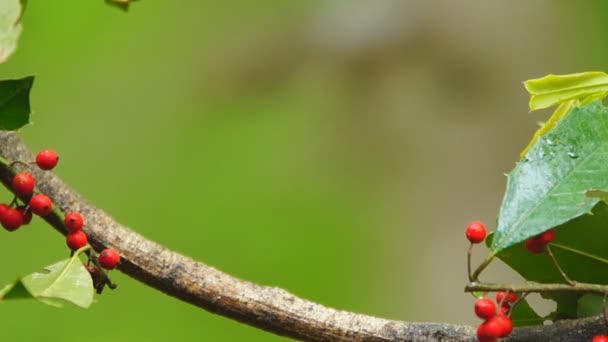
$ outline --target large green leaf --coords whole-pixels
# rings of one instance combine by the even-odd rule
[[[3,300],[29,298],[35,298],[46,304],[53,305],[60,305],[61,301],[67,301],[83,308],[88,308],[93,301],[94,291],[92,280],[90,274],[83,266],[78,257],[73,257],[61,261],[46,267],[40,272],[36,272],[20,279],[16,283],[8,285],[0,291],[0,298]]]
[[[22,11],[21,0],[0,0],[0,63],[5,62],[10,55],[16,50],[18,38],[21,32],[21,28],[20,19]]]
[[[542,78],[525,81],[524,86],[531,95],[529,103],[530,110],[534,110],[546,108],[569,100],[589,98],[593,100],[598,100],[606,96],[606,92],[608,92],[608,74],[601,72],[587,72],[567,75],[549,75]]]
[[[32,75],[24,78],[15,80],[8,80],[0,81],[0,130],[16,130],[29,123],[30,107],[29,97],[31,88],[33,84],[34,78]]]
[[[562,268],[569,278],[575,281],[599,284],[608,284],[608,249],[605,244],[608,239],[608,207],[604,202],[600,202],[592,209],[592,215],[586,214],[565,223],[555,228],[555,238],[549,246]],[[522,244],[517,244],[498,253],[498,257],[528,281],[543,283],[565,283],[547,254],[530,254]],[[553,293],[545,296],[558,302],[557,317],[574,317],[581,312],[590,312],[586,307],[581,309],[579,301],[580,294],[572,293],[559,294]]]
[[[593,189],[608,189],[608,110],[597,101],[583,107],[574,107],[567,116],[557,123],[555,127],[538,140],[508,176],[507,187],[498,218],[498,224],[490,250],[495,254],[506,248],[549,229],[558,226],[591,210],[600,199],[585,197],[586,191]]]

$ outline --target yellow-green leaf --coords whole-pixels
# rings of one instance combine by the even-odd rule
[[[529,106],[531,111],[550,107],[569,100],[578,99],[585,99],[591,97],[588,102],[591,100],[595,101],[605,97],[608,91],[608,74],[601,72],[586,72],[566,75],[549,75],[542,78],[529,80],[524,82],[524,86],[531,96]]]

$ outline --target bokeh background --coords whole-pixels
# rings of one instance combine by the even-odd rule
[[[2,79],[37,74],[32,96],[34,123],[20,132],[33,150],[50,147],[60,152],[61,162],[56,172],[93,203],[145,236],[239,277],[262,284],[282,287],[297,295],[332,307],[401,320],[475,324],[471,296],[461,292],[466,281],[464,226],[477,218],[493,227],[508,172],[546,112],[529,114],[521,81],[549,74],[608,69],[604,2],[534,1],[413,0],[209,1],[140,1],[127,13],[105,6],[101,0],[79,1],[29,1],[18,51],[0,70]],[[11,302],[0,304],[0,341],[57,341],[80,336],[90,341],[165,341],[197,339],[209,341],[282,341],[286,339],[219,317],[164,295],[116,272],[117,291],[107,291],[89,311],[69,307],[58,309],[31,302]],[[63,238],[39,220],[15,233],[0,232],[1,280],[2,284],[67,256]],[[518,278],[503,267],[495,266],[486,277],[508,282]]]

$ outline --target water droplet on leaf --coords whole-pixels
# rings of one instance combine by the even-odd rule
[[[555,142],[548,138],[544,138],[543,140],[545,144],[549,145],[550,146],[555,146],[556,144]]]

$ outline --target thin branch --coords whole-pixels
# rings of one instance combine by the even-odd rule
[[[570,292],[576,292],[582,294],[600,294],[602,295],[608,292],[608,285],[590,284],[588,283],[574,282],[574,285],[566,284],[545,284],[537,283],[515,284],[477,283],[473,282],[465,285],[465,292],[486,292],[507,291],[519,293],[527,292],[533,293]]]
[[[104,248],[114,248],[120,253],[122,261],[120,271],[162,292],[207,310],[276,334],[309,341],[442,341],[446,342],[475,341],[475,331],[473,327],[439,323],[414,323],[389,320],[330,308],[299,298],[280,288],[259,285],[236,278],[188,257],[169,250],[158,244],[149,240],[114,221],[110,216],[89,203],[65,184],[51,172],[45,172],[31,168],[40,190],[49,196],[61,212],[77,211],[86,216],[87,224],[85,228],[91,245],[98,251]],[[601,319],[562,321],[550,326],[540,326],[532,328],[516,329],[507,341],[587,341],[602,328]],[[32,154],[14,133],[0,131],[0,155],[7,160],[33,160]],[[65,234],[60,211],[53,211],[45,220],[58,231]],[[5,162],[0,163],[0,181],[9,188],[14,174]],[[471,308],[463,308],[463,312],[468,312]]]
[[[568,277],[559,264],[557,260],[551,250],[550,246],[546,245],[544,249],[547,254],[550,258],[554,266],[560,274],[560,275],[569,285],[573,287],[577,287],[577,284]]]

